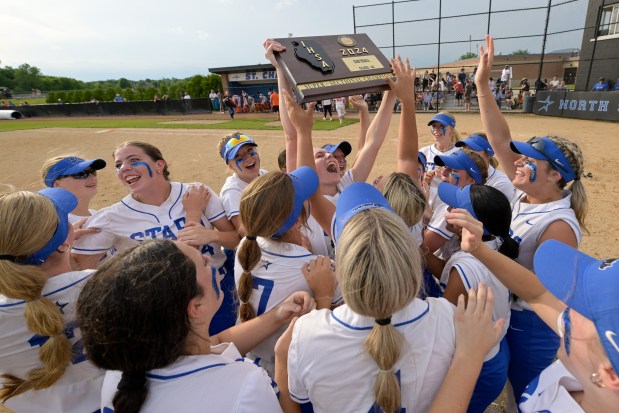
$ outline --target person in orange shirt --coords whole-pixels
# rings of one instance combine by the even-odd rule
[[[279,96],[276,90],[273,90],[273,91],[270,96],[271,101],[271,105],[272,111],[276,113],[277,115],[277,120],[280,120],[279,109]]]

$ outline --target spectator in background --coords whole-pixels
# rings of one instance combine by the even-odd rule
[[[211,101],[213,111],[214,110],[219,110],[220,103],[218,99],[217,95],[213,89],[212,88],[209,94],[209,98]]]
[[[561,81],[558,87],[557,86],[557,90],[567,90],[566,82],[565,81]]]
[[[502,71],[500,79],[500,83],[503,84],[507,84],[507,87],[511,87],[510,80],[512,76],[512,71],[509,65],[505,65]]]
[[[233,99],[226,93],[223,99],[223,103],[222,108],[224,105],[227,109],[232,120],[234,117],[236,105]]]
[[[273,90],[270,95],[270,102],[272,111],[277,114],[277,118],[278,122],[280,120],[279,105],[279,96],[276,90]]]
[[[605,91],[609,90],[609,86],[604,77],[600,77],[599,82],[595,84],[593,88],[592,87],[592,91]]]
[[[116,102],[123,102],[125,101],[123,97],[119,94],[115,94],[117,95],[115,96],[113,101]],[[60,101],[59,103],[61,103]]]
[[[462,100],[464,89],[464,88],[463,84],[459,81],[458,80],[454,87],[455,93],[455,97],[457,102],[457,106],[462,106]]]
[[[462,68],[459,74],[458,75],[458,79],[464,87],[465,84],[466,86],[467,75],[465,72],[465,68]]]
[[[526,97],[530,95],[530,85],[527,78],[526,77],[521,79],[520,85],[521,89],[520,89],[523,96],[524,97]]]
[[[492,77],[489,78],[489,84],[490,90],[493,94],[495,91],[496,87],[496,83]]]
[[[217,98],[219,102],[219,110],[222,114],[224,111],[224,107],[225,105],[223,103],[223,97],[222,93],[220,89],[218,89],[217,94]]]
[[[506,88],[505,91],[505,102],[507,106],[507,109],[510,110],[514,108],[514,101],[513,90],[510,88]]]
[[[332,118],[332,108],[331,99],[324,99],[323,101],[322,99],[323,113],[323,120],[326,120],[327,112],[329,113],[329,119],[331,122]]]
[[[429,85],[429,72],[426,70],[422,78],[422,85],[423,91],[426,91],[428,89]]]
[[[8,103],[8,107],[14,107],[17,106],[13,103],[15,102],[10,101]]]
[[[192,109],[191,102],[191,98],[189,94],[188,93],[184,93],[183,100],[185,106],[187,110],[191,110]]]
[[[465,110],[466,112],[470,112],[470,105],[473,88],[471,79],[466,79],[466,83],[464,87],[464,102]]]
[[[549,86],[549,90],[558,90],[558,88],[561,82],[558,79],[557,75],[554,75],[552,80],[550,81]]]

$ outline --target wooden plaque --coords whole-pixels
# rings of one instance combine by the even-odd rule
[[[349,34],[324,36],[284,38],[274,39],[286,47],[285,51],[281,53],[275,53],[275,58],[283,70],[299,102],[307,102],[331,98],[381,91],[390,89],[384,78],[392,75],[389,61],[370,39],[366,34]]]

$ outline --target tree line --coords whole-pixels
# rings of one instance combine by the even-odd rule
[[[47,103],[55,103],[60,99],[66,103],[88,102],[94,99],[101,101],[112,101],[117,93],[128,101],[139,100],[152,100],[156,96],[162,97],[166,95],[171,99],[179,99],[184,91],[193,98],[202,97],[208,97],[211,89],[217,90],[222,88],[221,77],[215,74],[204,75],[197,75],[184,79],[169,78],[158,80],[147,79],[135,81],[124,78],[99,81],[86,82],[66,77],[45,76],[38,68],[25,63],[16,68],[9,66],[0,67],[0,86],[7,87],[17,93],[30,93],[34,88],[47,94]]]

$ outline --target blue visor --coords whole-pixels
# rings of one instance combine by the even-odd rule
[[[106,162],[102,159],[84,160],[77,157],[66,157],[54,164],[47,172],[45,176],[45,185],[51,188],[56,180],[61,178],[80,173],[87,169],[98,170],[102,169],[106,166]]]
[[[432,126],[432,123],[437,122],[444,126],[444,127],[448,126],[455,127],[456,125],[455,120],[451,117],[447,115],[442,113],[438,113],[428,122],[428,126]]]
[[[50,240],[41,249],[30,256],[26,259],[25,264],[36,265],[44,263],[47,259],[58,247],[62,245],[67,238],[69,230],[68,214],[77,207],[78,201],[76,197],[70,192],[64,189],[58,188],[46,188],[38,192],[48,198],[54,205],[58,218],[58,225],[55,232]]]
[[[546,136],[543,137],[533,137],[526,142],[512,141],[510,144],[512,151],[534,159],[547,161],[559,172],[567,184],[576,178],[576,175],[568,160],[558,146],[550,139]]]
[[[619,260],[615,259],[598,260],[556,240],[550,240],[543,243],[537,250],[534,257],[534,265],[535,273],[546,289],[571,308],[594,323],[600,340],[611,363],[615,372],[619,372]]]
[[[469,156],[460,150],[459,150],[449,155],[439,155],[435,156],[434,161],[435,164],[441,166],[446,166],[455,170],[465,170],[474,179],[477,184],[483,184],[483,179],[482,175],[477,165]]]
[[[249,145],[258,146],[255,141],[246,135],[242,134],[241,135],[237,135],[227,141],[226,145],[224,145],[220,154],[227,164],[227,161],[235,158],[240,148],[245,145]]]
[[[352,147],[350,143],[346,141],[343,141],[338,144],[327,144],[323,146],[323,149],[332,154],[339,148],[343,152],[345,157],[349,155],[352,151]]]
[[[474,151],[485,151],[490,157],[494,157],[494,151],[491,146],[489,142],[481,136],[476,134],[470,134],[466,140],[456,142],[454,146],[459,147],[467,146]]]
[[[340,193],[336,206],[336,212],[332,224],[331,232],[334,242],[337,243],[345,226],[350,219],[358,213],[364,210],[374,208],[383,208],[389,211],[393,212],[392,208],[380,191],[370,184],[360,182],[351,184]]]
[[[291,228],[298,220],[303,208],[304,202],[308,199],[318,190],[319,184],[319,179],[315,170],[307,166],[302,166],[291,173],[287,174],[293,184],[294,190],[294,201],[292,211],[284,223],[271,238],[279,238]]]

